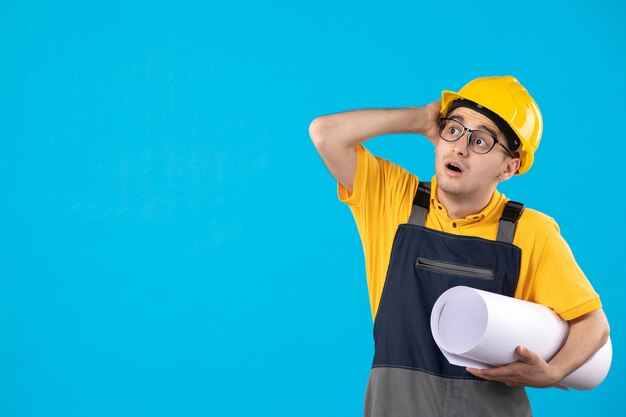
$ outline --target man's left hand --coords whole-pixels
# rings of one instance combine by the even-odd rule
[[[562,378],[558,370],[553,366],[544,361],[541,357],[531,350],[518,345],[515,351],[519,359],[518,361],[504,366],[488,369],[483,369],[467,368],[468,372],[480,378],[492,381],[496,381],[504,383],[509,386],[527,386],[540,388],[553,386],[559,382]]]

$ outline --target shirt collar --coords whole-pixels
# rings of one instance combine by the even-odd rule
[[[498,209],[506,198],[496,188],[488,204],[478,213],[468,215],[465,219],[459,219],[454,221],[461,222],[468,224],[483,220],[483,219],[495,217],[499,220],[500,212]],[[444,217],[440,220],[452,221],[448,216],[446,208],[437,200],[437,185],[436,176],[433,176],[431,182],[431,209],[440,217]]]

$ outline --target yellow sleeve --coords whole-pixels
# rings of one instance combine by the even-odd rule
[[[545,305],[551,308],[565,320],[571,320],[581,316],[601,307],[600,299],[583,272],[578,265],[569,246],[560,233],[558,226],[554,220],[550,219],[544,245],[540,250],[535,269],[532,287],[529,301]]]
[[[373,317],[375,315],[383,288],[395,233],[399,224],[407,222],[411,210],[413,197],[417,188],[418,179],[400,166],[371,154],[367,149],[360,144],[357,148],[357,167],[352,194],[340,184],[338,184],[338,198],[350,207],[360,235],[364,252],[368,287]]]

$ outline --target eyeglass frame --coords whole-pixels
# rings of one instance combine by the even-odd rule
[[[484,155],[490,153],[497,143],[505,150],[510,157],[515,158],[517,157],[505,146],[491,133],[485,130],[481,129],[471,129],[464,126],[461,122],[456,119],[448,117],[439,117],[439,134],[440,138],[449,143],[453,143],[459,141],[464,134],[467,130],[469,132],[467,136],[467,147],[475,153],[480,155]],[[473,150],[470,146],[471,137],[473,132],[482,132],[487,134],[494,139],[494,143],[490,149],[484,153],[480,153]],[[443,138],[442,133],[442,122],[446,120],[451,120],[459,124],[463,129],[460,134],[458,138],[454,140],[450,140]]]

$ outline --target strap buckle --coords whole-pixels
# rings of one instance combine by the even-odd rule
[[[524,208],[524,204],[519,202],[513,201],[509,201],[506,205],[504,209],[500,220],[508,221],[509,222],[516,223],[520,218]]]

